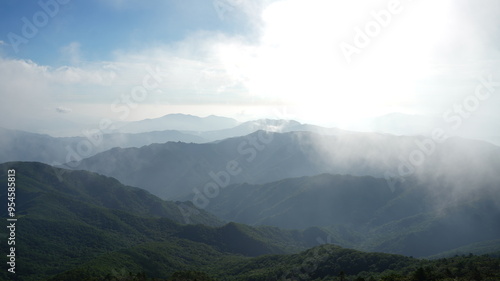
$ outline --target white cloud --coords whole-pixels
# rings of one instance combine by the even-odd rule
[[[0,103],[0,111],[3,117],[1,126],[14,120],[30,119],[34,122],[40,122],[57,112],[53,110],[62,103],[72,102],[81,103],[98,103],[106,100],[105,93],[110,90],[115,74],[111,71],[97,65],[90,65],[86,68],[64,67],[54,69],[50,67],[37,64],[28,60],[19,60],[0,58],[0,93],[4,102]]]
[[[465,95],[475,86],[477,75],[486,69],[495,74],[497,61],[449,61],[437,60],[450,49],[449,42],[457,36],[456,25],[459,20],[450,7],[450,1],[402,1],[403,12],[392,16],[392,20],[349,65],[338,46],[343,41],[352,43],[356,27],[362,28],[373,19],[371,12],[378,12],[387,8],[387,0],[334,1],[326,0],[284,0],[274,1],[263,9],[247,6],[238,1],[246,14],[254,17],[249,21],[260,30],[258,39],[241,36],[230,36],[214,32],[196,32],[173,44],[156,46],[137,51],[116,50],[113,60],[108,62],[84,62],[80,44],[75,41],[61,48],[61,55],[71,65],[54,69],[24,60],[0,59],[0,92],[24,106],[29,103],[39,105],[49,103],[51,111],[63,102],[99,105],[100,110],[91,113],[114,117],[108,105],[142,83],[150,68],[158,68],[164,74],[157,90],[147,97],[143,104],[199,105],[208,104],[233,104],[238,105],[271,104],[288,105],[311,120],[331,120],[336,123],[349,122],[357,118],[385,114],[393,111],[439,114]],[[478,30],[474,28],[466,32],[473,42],[462,47],[472,53],[484,40],[473,33]],[[454,79],[462,83],[460,87],[445,84]],[[109,0],[119,6],[123,1]],[[74,113],[81,107],[71,105]],[[442,76],[448,76],[444,84]],[[144,110],[144,118],[149,112]],[[36,113],[37,107],[30,112]]]
[[[320,119],[342,120],[348,122],[357,118],[380,115],[395,111],[410,113],[441,114],[444,104],[449,105],[469,92],[477,82],[477,77],[491,62],[469,61],[460,56],[446,63],[447,73],[463,84],[460,90],[434,74],[436,63],[441,63],[440,57],[463,47],[446,45],[458,33],[462,32],[460,20],[454,13],[457,8],[453,1],[441,1],[437,3],[427,0],[415,2],[401,1],[401,12],[392,15],[390,22],[386,27],[381,27],[379,34],[370,39],[370,43],[357,54],[352,64],[347,62],[339,46],[343,41],[353,44],[357,28],[365,30],[369,24],[375,21],[373,14],[388,10],[388,1],[339,1],[317,0],[308,1],[284,0],[269,5],[261,15],[264,23],[259,44],[251,44],[236,39],[218,43],[218,59],[222,61],[229,76],[239,77],[249,95],[259,99],[282,101],[302,106],[304,114]],[[478,50],[475,46],[485,43],[472,32],[466,32],[476,39],[465,47],[471,51]],[[424,89],[429,86],[421,83],[428,79],[434,79],[433,93]],[[467,68],[469,72],[456,76],[457,69]],[[442,49],[443,41],[446,47]],[[478,27],[472,29],[478,31]]]

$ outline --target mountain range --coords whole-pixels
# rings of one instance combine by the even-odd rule
[[[490,247],[500,249],[499,237],[500,229],[500,185],[475,186],[470,188],[468,195],[443,203],[443,194],[439,194],[440,190],[452,191],[452,187],[439,185],[427,185],[414,178],[409,178],[394,191],[389,189],[385,180],[368,176],[358,177],[350,175],[337,175],[323,174],[317,176],[288,179],[260,185],[241,184],[228,186],[219,196],[213,198],[206,209],[222,219],[252,225],[269,225],[292,229],[302,229],[314,226],[326,228],[332,234],[333,244],[368,251],[377,251],[421,257],[430,256],[472,244],[488,242]]]
[[[201,117],[183,114],[169,114],[158,118],[139,120],[140,121],[124,122],[118,124],[118,130],[123,133],[141,133],[155,131],[172,130],[202,132],[207,131],[228,129],[236,126],[240,123],[234,119],[230,118],[212,115],[205,117]]]
[[[141,245],[163,243],[162,247],[175,247],[177,251],[190,250],[196,253],[208,248],[209,252],[196,257],[200,260],[214,254],[219,256],[228,255],[256,256],[266,254],[282,254],[308,248],[317,245],[314,234],[326,236],[326,232],[288,231],[270,227],[254,228],[233,223],[225,224],[214,216],[202,210],[191,211],[189,218],[191,225],[185,225],[184,214],[190,209],[194,209],[190,202],[172,202],[162,200],[141,189],[122,185],[115,179],[84,171],[64,170],[36,162],[9,162],[0,165],[0,176],[7,179],[7,170],[16,169],[16,198],[17,238],[16,243],[19,256],[19,268],[23,268],[22,275],[28,275],[33,280],[39,280],[37,276],[47,276],[58,273],[59,268],[72,268],[98,257],[104,254]],[[7,190],[3,188],[0,194],[7,206]],[[2,243],[2,252],[6,252],[7,243]],[[170,271],[175,270],[175,265],[169,265]],[[6,208],[2,215],[7,218]]]
[[[315,227],[302,230],[286,230],[274,227],[253,227],[235,223],[221,224],[220,220],[201,210],[191,219],[205,224],[182,224],[182,214],[178,207],[183,203],[164,201],[138,188],[122,185],[114,179],[84,171],[63,170],[45,164],[32,162],[8,162],[0,165],[0,176],[5,178],[8,169],[16,169],[16,224],[17,280],[150,280],[146,277],[167,280],[265,280],[279,280],[285,278],[309,280],[344,278],[356,278],[360,280],[400,280],[417,277],[441,280],[448,278],[499,278],[500,274],[497,269],[498,258],[472,255],[429,261],[396,255],[377,253],[366,253],[329,244],[319,245],[329,241],[330,233]],[[7,281],[11,277],[7,271],[1,271],[0,277]],[[6,244],[2,242],[1,251],[7,251]],[[2,188],[1,197],[6,198],[6,190]]]
[[[378,251],[423,257],[432,255],[477,243],[484,243],[498,239],[500,232],[500,207],[499,191],[500,149],[489,143],[450,137],[439,144],[423,137],[404,137],[381,134],[340,132],[334,135],[325,135],[309,132],[278,133],[258,131],[250,135],[204,144],[169,143],[146,146],[141,148],[113,149],[72,164],[76,167],[114,177],[127,184],[141,187],[162,198],[189,200],[198,208],[208,210],[224,220],[253,225],[267,225],[293,229],[302,229],[310,227],[325,227],[333,236],[337,245],[368,251]],[[401,175],[401,171],[409,171],[416,150],[426,159],[421,165],[414,165],[413,173]],[[450,240],[449,233],[455,233],[455,237]]]
[[[166,279],[175,280],[492,280],[499,278],[498,257],[500,252],[500,148],[487,142],[448,136],[444,131],[435,130],[432,135],[415,135],[399,136],[383,133],[355,132],[300,123],[292,120],[258,120],[241,123],[229,118],[210,116],[206,118],[177,114],[155,119],[116,124],[116,131],[88,130],[82,136],[58,137],[0,128],[0,177],[7,178],[7,170],[16,169],[16,249],[20,280],[151,280]],[[7,189],[0,190],[2,201],[7,205]],[[12,278],[4,271],[0,280]],[[3,243],[0,249],[7,253],[7,245]]]
[[[69,163],[65,166],[92,171],[117,178],[123,183],[141,187],[163,198],[177,199],[201,192],[208,193],[207,189],[221,190],[229,184],[238,183],[260,184],[293,177],[310,176],[326,173],[362,176],[366,175],[387,179],[390,189],[410,175],[416,177],[425,182],[434,183],[435,181],[448,182],[458,191],[463,190],[468,185],[481,185],[500,182],[499,176],[497,172],[500,168],[500,148],[485,142],[454,138],[448,138],[441,143],[437,143],[428,138],[394,136],[385,134],[344,132],[336,135],[325,135],[309,132],[300,132],[278,133],[258,131],[247,136],[230,138],[216,142],[203,144],[171,142],[146,146],[139,148],[115,148],[77,162]]]
[[[53,137],[49,135],[2,128],[0,128],[0,162],[17,161],[37,161],[54,165],[80,160],[115,147],[125,148],[132,147],[140,147],[156,143],[174,142],[197,143],[206,143],[233,137],[246,135],[259,130],[266,130],[278,132],[287,132],[299,130],[318,132],[326,134],[334,134],[341,130],[298,123],[294,121],[265,119],[245,122],[240,124],[235,120],[223,117],[211,116],[203,118],[189,115],[177,114],[171,114],[160,118],[124,123],[117,123],[114,130],[102,130],[97,128],[83,129],[78,136],[66,137]],[[135,129],[140,128],[142,123],[151,124],[145,127],[151,128],[151,131]]]

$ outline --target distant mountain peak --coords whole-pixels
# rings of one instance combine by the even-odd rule
[[[228,129],[236,126],[240,123],[237,120],[230,118],[211,115],[206,117],[202,117],[186,114],[177,113],[173,114],[168,114],[158,118],[148,119],[130,122],[127,123],[119,130],[123,133],[138,133],[154,131],[176,130],[183,131],[193,131],[202,132],[206,131]]]

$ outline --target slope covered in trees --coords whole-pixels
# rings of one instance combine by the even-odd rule
[[[24,280],[36,280],[40,277],[48,277],[112,252],[129,249],[147,249],[155,243],[160,243],[162,247],[178,249],[180,253],[188,253],[191,249],[194,254],[188,254],[187,261],[198,258],[209,262],[210,258],[202,254],[207,247],[215,254],[221,256],[256,256],[266,254],[279,254],[299,251],[318,244],[306,231],[287,231],[269,227],[255,228],[234,223],[224,224],[212,215],[202,210],[195,210],[189,203],[171,202],[160,199],[141,189],[122,185],[115,179],[84,171],[65,170],[34,162],[13,162],[0,164],[0,177],[7,178],[7,170],[16,169],[15,209],[16,213],[16,246],[19,275]],[[0,196],[7,207],[7,189],[2,189]],[[193,224],[185,225],[185,209],[190,210],[189,221]],[[7,252],[8,243],[1,243],[1,252]],[[6,208],[2,213],[2,217],[7,217]],[[9,258],[3,256],[4,263]]]
[[[294,178],[258,185],[243,184],[228,186],[216,197],[212,199],[206,209],[223,219],[253,225],[271,225],[285,228],[298,229],[316,226],[329,229],[334,243],[367,251],[377,251],[425,257],[447,251],[454,251],[485,253],[488,247],[499,247],[498,238],[500,234],[500,185],[483,185],[471,186],[458,191],[451,185],[426,184],[414,178],[407,178],[405,182],[391,190],[384,179],[365,176],[337,175],[323,174],[318,176]],[[469,246],[463,249],[454,249]]]
[[[162,200],[140,189],[122,185],[114,179],[83,171],[69,171],[51,167],[42,163],[14,162],[0,165],[2,178],[8,169],[16,169],[16,232],[16,278],[20,280],[261,280],[281,280],[286,279],[305,280],[495,280],[500,274],[500,259],[486,256],[469,256],[427,261],[393,254],[369,253],[328,245],[318,246],[318,243],[330,242],[330,233],[320,228],[310,228],[302,231],[281,229],[274,227],[255,227],[234,223],[220,225],[220,221],[202,210],[196,215],[192,215],[191,220],[214,225],[187,225],[179,223],[184,219],[178,208],[179,204]],[[3,271],[0,276],[4,280],[12,279],[10,273]],[[2,243],[0,251],[7,252],[6,244]],[[2,191],[2,199],[7,195]]]

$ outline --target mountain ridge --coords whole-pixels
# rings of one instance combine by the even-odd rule
[[[186,114],[176,113],[178,114],[169,114],[156,118],[147,119],[136,121],[127,122],[121,125],[118,130],[123,133],[142,133],[152,131],[174,130],[183,131],[197,131],[218,130],[230,128],[238,125],[240,123],[232,118],[210,115],[206,117],[202,117]]]
[[[203,210],[196,210],[190,203],[172,202],[165,201],[141,189],[123,185],[115,179],[86,171],[63,170],[42,163],[32,162],[8,162],[0,165],[0,176],[7,178],[7,171],[12,169],[16,171],[16,194],[15,203],[17,223],[16,251],[23,257],[18,262],[18,267],[23,269],[21,275],[26,280],[39,280],[40,276],[54,275],[61,266],[68,270],[103,254],[142,245],[146,243],[161,243],[167,247],[182,247],[187,243],[186,250],[199,251],[198,248],[209,247],[213,253],[223,256],[255,256],[267,254],[281,254],[300,251],[319,243],[309,237],[307,232],[296,230],[292,231],[269,227],[256,228],[233,223],[225,223]],[[189,219],[191,224],[187,224],[182,207],[191,209]],[[7,189],[1,189],[0,196],[7,203]],[[0,247],[5,253],[7,243],[3,243]],[[315,233],[327,236],[326,230]],[[8,273],[4,272],[0,273],[0,278]],[[2,216],[7,217],[4,209]]]
[[[203,192],[203,188],[213,184],[220,193],[227,184],[246,182],[252,184],[265,183],[287,178],[316,175],[322,173],[363,175],[385,178],[390,186],[396,185],[411,175],[428,181],[455,182],[456,187],[481,181],[493,183],[499,176],[496,172],[500,167],[500,148],[485,142],[456,138],[448,138],[441,144],[437,144],[424,137],[406,137],[367,133],[348,133],[337,135],[325,135],[309,132],[294,132],[278,133],[258,131],[246,136],[229,138],[217,142],[200,144],[173,143],[155,144],[138,148],[110,150],[72,164],[81,169],[85,169],[114,177],[127,184],[141,187],[163,198],[184,198],[194,192]],[[422,150],[421,144],[433,144],[431,152]],[[456,163],[475,163],[470,166],[457,166]],[[420,157],[418,163],[410,157]]]
[[[24,280],[101,280],[151,277],[156,278],[167,278],[202,270],[210,275],[195,273],[199,276],[214,276],[221,279],[238,280],[264,280],[295,277],[310,280],[321,278],[336,278],[341,271],[351,278],[374,276],[378,279],[410,276],[423,266],[431,268],[427,274],[441,278],[462,277],[474,272],[472,267],[464,271],[455,272],[462,262],[481,267],[481,274],[486,277],[498,277],[500,273],[495,268],[499,261],[494,258],[472,256],[432,262],[396,255],[377,253],[366,253],[333,245],[316,245],[334,242],[339,231],[331,232],[315,227],[304,230],[285,230],[273,227],[253,227],[236,223],[228,223],[221,226],[190,225],[180,224],[158,213],[157,209],[141,208],[150,205],[149,201],[166,202],[137,188],[124,186],[114,179],[85,171],[62,170],[41,163],[25,162],[11,162],[0,165],[0,176],[5,177],[8,169],[16,169],[16,230],[19,234],[16,238],[16,251],[19,255],[17,278]],[[7,271],[2,271],[0,278],[9,279]],[[440,275],[444,268],[452,270],[448,275]],[[1,198],[6,198],[6,189],[1,189]],[[198,210],[200,214],[203,220],[203,210]],[[6,252],[5,243],[0,248]],[[174,217],[181,220],[178,212]]]
[[[332,230],[333,242],[341,246],[367,251],[377,251],[422,257],[429,256],[471,244],[494,240],[500,233],[500,200],[496,195],[500,190],[499,185],[494,188],[478,186],[471,187],[470,193],[475,197],[461,198],[446,205],[439,204],[429,199],[435,196],[434,190],[445,187],[425,184],[416,179],[408,179],[395,190],[391,190],[384,179],[367,176],[337,175],[323,174],[317,176],[286,179],[261,185],[240,184],[230,185],[218,196],[213,198],[206,209],[224,220],[253,225],[270,225],[288,229],[302,229],[310,227],[320,227]],[[343,228],[349,232],[340,231]]]

